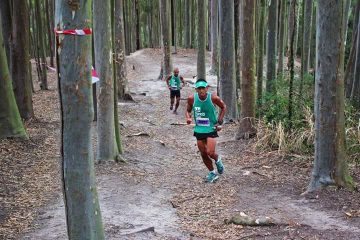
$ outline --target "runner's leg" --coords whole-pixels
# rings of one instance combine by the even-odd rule
[[[218,160],[218,154],[214,151],[216,151],[216,139],[214,138],[209,137],[208,139],[207,137],[207,146],[206,150],[207,150],[206,152],[208,156],[216,161]]]
[[[211,160],[207,154],[207,151],[206,140],[197,140],[197,145],[199,150],[201,154],[202,159],[205,165],[208,169],[209,171],[213,171],[214,169],[213,165]]]

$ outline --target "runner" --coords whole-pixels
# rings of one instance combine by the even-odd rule
[[[173,113],[176,114],[177,114],[177,110],[179,106],[180,102],[180,95],[181,97],[180,91],[185,85],[185,83],[183,77],[179,75],[179,70],[178,68],[174,68],[174,71],[172,75],[168,76],[168,79],[167,77],[166,82],[167,86],[170,91],[170,110],[173,110],[173,107],[174,109]],[[175,98],[176,98],[175,109],[174,106]],[[181,83],[182,81],[182,87],[181,85],[180,81]]]
[[[194,131],[194,135],[197,140],[197,145],[203,161],[209,172],[206,178],[206,181],[211,183],[216,181],[218,178],[218,174],[222,174],[224,171],[224,166],[220,157],[216,152],[216,137],[218,137],[217,132],[221,130],[221,127],[226,110],[226,105],[216,94],[208,92],[208,83],[203,79],[198,79],[195,85],[196,93],[188,97],[187,102],[186,120],[187,124],[191,124],[192,120],[191,116],[191,112],[194,111],[193,115],[195,124]],[[212,160],[213,159],[217,168],[217,173],[215,172]],[[220,115],[217,114],[216,106],[220,107]]]

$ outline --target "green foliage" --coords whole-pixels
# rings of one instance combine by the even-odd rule
[[[345,130],[346,137],[346,141],[347,153],[349,157],[352,161],[355,161],[355,163],[360,165],[360,126],[359,113],[350,103],[346,103],[345,108],[345,124],[346,132]]]

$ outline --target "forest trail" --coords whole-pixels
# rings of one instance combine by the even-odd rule
[[[355,207],[349,199],[359,198],[359,193],[350,193],[340,190],[330,189],[306,199],[299,196],[306,186],[310,174],[311,164],[302,162],[298,158],[285,159],[278,156],[277,152],[258,152],[253,146],[253,141],[234,141],[233,137],[237,127],[236,123],[225,125],[219,139],[218,149],[224,160],[225,172],[215,184],[204,183],[203,179],[207,172],[203,165],[192,135],[192,128],[185,125],[171,125],[171,123],[185,122],[184,112],[186,103],[185,98],[194,91],[190,84],[182,90],[182,97],[178,115],[174,115],[169,109],[169,96],[164,82],[157,79],[160,69],[161,54],[160,50],[145,49],[132,54],[127,59],[129,87],[135,102],[119,102],[119,119],[122,124],[121,131],[127,164],[110,162],[96,165],[97,180],[102,214],[107,239],[339,239],[360,239],[359,218],[346,218],[344,212]],[[64,210],[61,191],[52,203],[40,210],[37,219],[37,228],[23,236],[22,239],[67,239]],[[179,50],[177,54],[173,54],[173,66],[179,67],[181,75],[190,80],[196,73],[196,53],[192,50]],[[241,212],[255,217],[266,216],[273,218],[276,226],[252,227],[228,224],[223,221]],[[214,76],[209,76],[209,83],[215,88]],[[139,133],[147,133],[142,136],[131,136]]]

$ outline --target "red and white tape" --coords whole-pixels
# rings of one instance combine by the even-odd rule
[[[73,29],[65,30],[59,31],[61,30],[55,30],[56,35],[62,34],[65,35],[79,35],[77,36],[91,35],[92,33],[92,29],[90,28],[85,28],[83,29]]]
[[[95,83],[99,81],[99,78],[95,69],[92,67],[92,83]]]

